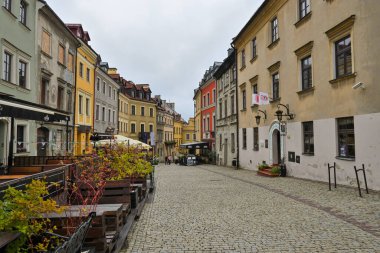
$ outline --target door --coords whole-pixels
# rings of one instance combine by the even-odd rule
[[[280,137],[280,133],[277,129],[273,131],[272,142],[273,161],[273,164],[280,164],[281,160],[280,155],[281,157],[281,150]]]
[[[48,129],[44,127],[41,127],[37,129],[37,156],[47,156],[48,152],[49,140],[49,131]]]
[[[8,143],[7,136],[7,122],[2,120],[0,120],[0,166],[7,163],[7,151],[6,153]]]
[[[228,139],[225,139],[223,147],[224,149],[224,166],[227,166],[228,162]]]

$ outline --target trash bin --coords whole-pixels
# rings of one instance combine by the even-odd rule
[[[232,166],[236,167],[237,165],[237,161],[238,160],[234,159],[232,161]]]
[[[287,172],[286,169],[286,165],[285,164],[281,164],[280,167],[280,176],[282,177],[286,177]]]

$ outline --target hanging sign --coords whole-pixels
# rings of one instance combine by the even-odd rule
[[[269,104],[269,98],[268,94],[263,92],[259,92],[259,104],[261,105],[265,105]]]

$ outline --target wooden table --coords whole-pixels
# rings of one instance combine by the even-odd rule
[[[11,180],[23,178],[27,176],[30,176],[28,175],[0,175],[0,183],[3,182],[9,181]]]

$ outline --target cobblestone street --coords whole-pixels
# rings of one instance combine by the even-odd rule
[[[256,176],[256,172],[204,165],[192,167],[161,165],[156,167],[156,191],[147,204],[138,222],[136,222],[128,238],[128,247],[122,252],[269,252],[361,252],[380,252],[380,193],[370,192],[370,196],[364,193],[363,198],[358,197],[357,189],[337,186],[339,187],[330,192],[327,184],[291,178],[268,178]]]

